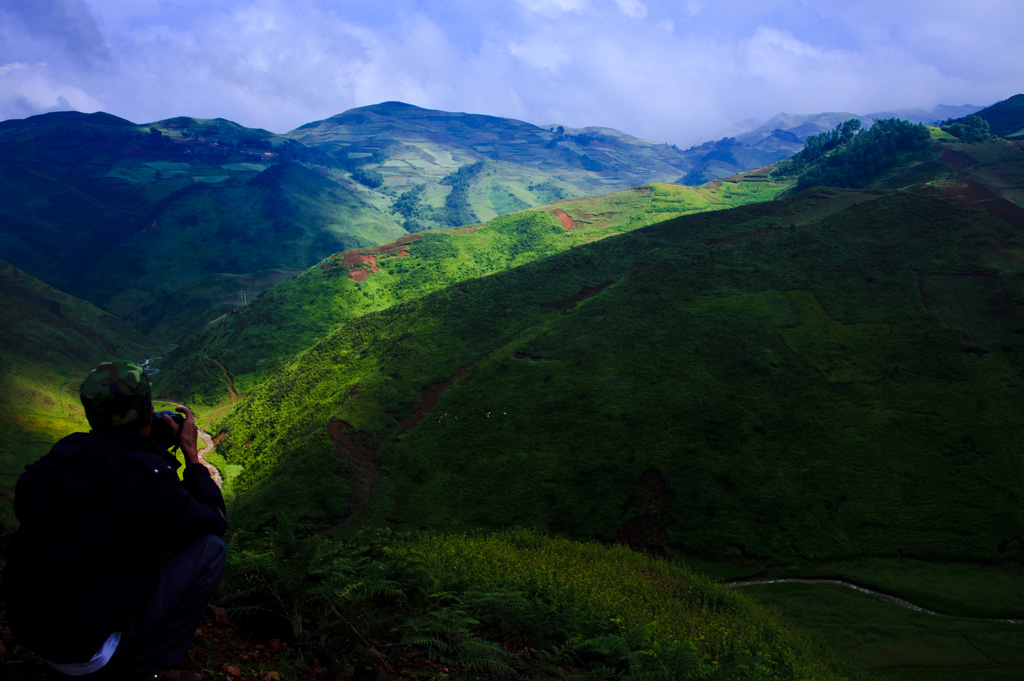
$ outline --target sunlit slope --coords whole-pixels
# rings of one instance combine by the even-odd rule
[[[192,335],[165,363],[158,389],[195,402],[214,404],[229,400],[226,371],[233,391],[246,393],[301,351],[346,321],[416,298],[463,281],[500,272],[594,241],[677,216],[768,200],[780,192],[784,185],[760,181],[719,182],[696,188],[657,184],[595,197],[566,201],[495,219],[482,226],[456,230],[434,231],[411,235],[387,245],[336,254],[306,272],[271,289],[245,307]]]
[[[151,344],[126,324],[88,303],[59,292],[7,263],[0,261],[0,485],[12,485],[24,465],[43,455],[56,440],[76,430],[87,429],[78,396],[78,388],[88,371],[98,362],[113,358],[127,358],[140,361],[157,352]]]
[[[567,129],[562,126],[543,127],[510,118],[427,109],[400,102],[385,103],[356,108],[320,121],[310,122],[284,136],[332,153],[340,160],[364,160],[366,168],[381,173],[386,188],[398,188],[432,179],[436,181],[459,166],[479,160],[538,169],[565,192],[602,193],[652,181],[672,181],[693,164],[681,151],[667,144],[651,142],[608,128]]]
[[[227,422],[221,449],[230,460],[247,466],[240,481],[242,515],[258,521],[271,489],[310,489],[315,493],[283,502],[336,523],[364,507],[363,522],[389,521],[404,526],[500,526],[521,523],[564,533],[717,557],[823,558],[861,554],[980,560],[1023,559],[1020,460],[1024,247],[1021,231],[977,211],[911,194],[827,190],[777,202],[676,219],[438,292],[349,323],[254,389]]]

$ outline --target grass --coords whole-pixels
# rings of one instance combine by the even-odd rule
[[[1019,632],[1020,625],[941,618],[914,612],[847,589],[794,584],[780,584],[743,588],[744,594],[778,613],[801,630],[821,639],[859,667],[871,672],[871,678],[905,681],[960,679],[990,679],[994,681],[1018,679],[1024,671],[1024,641]]]
[[[672,563],[641,555],[624,548],[552,538],[521,530],[507,530],[496,534],[436,535],[423,537],[411,550],[432,570],[462,587],[520,593],[543,604],[536,609],[566,614],[575,624],[609,636],[629,637],[631,632],[646,630],[648,638],[644,643],[647,653],[692,642],[702,662],[714,668],[728,667],[747,657],[757,661],[730,670],[728,678],[841,678],[850,672],[827,647],[810,644],[746,599]]]

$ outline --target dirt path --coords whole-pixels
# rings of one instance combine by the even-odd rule
[[[223,363],[216,359],[209,356],[208,352],[204,351],[204,357],[213,362],[222,370],[232,404],[236,404],[238,400],[238,394],[234,391],[232,378]]]
[[[724,586],[735,589],[744,587],[791,583],[800,584],[826,586],[836,586],[857,591],[909,610],[937,617],[982,622],[992,622],[1014,624],[1018,624],[1022,621],[1017,619],[985,618],[981,617],[961,616],[942,613],[928,609],[892,595],[877,591],[855,584],[840,580],[818,579],[780,578],[776,579],[759,579],[729,582],[725,583]]]
[[[212,438],[206,431],[199,430],[199,436],[204,446],[198,451],[200,461],[207,469],[211,477],[219,488],[223,486],[223,481],[220,471],[213,465],[206,461],[206,455],[214,450],[215,446]]]

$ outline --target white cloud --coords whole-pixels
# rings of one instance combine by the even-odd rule
[[[572,12],[579,12],[585,7],[585,0],[517,0],[520,6],[533,13],[553,17]]]
[[[636,19],[642,19],[646,18],[648,11],[647,6],[639,0],[614,0],[622,12],[631,18]]]
[[[60,31],[68,22],[31,9],[25,20],[5,21],[11,5],[0,2],[0,86],[0,117],[47,110],[65,102],[82,110],[102,109],[140,123],[177,115],[229,118],[243,124],[281,132],[349,108],[395,99],[427,107],[516,117],[539,124],[602,125],[685,146],[727,133],[735,121],[766,118],[781,111],[804,113],[843,109],[861,113],[896,107],[966,103],[987,104],[1019,92],[1024,75],[1017,33],[1024,20],[1024,3],[992,0],[948,22],[956,0],[935,0],[937,11],[922,11],[923,4],[865,0],[855,3],[812,3],[801,0],[710,2],[703,0],[519,0],[515,3],[350,0],[82,0],[39,0],[42,5],[72,8],[83,21],[70,44]],[[75,49],[87,59],[74,60]]]

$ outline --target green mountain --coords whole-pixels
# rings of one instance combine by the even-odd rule
[[[174,120],[142,127],[104,114],[47,114],[46,115],[0,124],[1,225],[0,243],[8,260],[47,283],[91,302],[131,323],[136,329],[160,340],[176,339],[190,328],[235,307],[242,294],[252,295],[339,248],[375,243],[404,233],[395,223],[373,210],[354,192],[326,178],[315,166],[316,153],[295,142],[221,121]]]
[[[147,129],[104,116],[35,122],[65,131],[62,144],[51,147],[52,131],[9,127],[11,187],[39,192],[26,214],[58,244],[55,213],[41,199],[105,215],[116,228],[104,233],[98,219],[69,237],[83,263],[62,253],[66,279],[93,288],[128,280],[131,288],[110,289],[109,299],[155,337],[199,328],[159,365],[157,391],[198,404],[205,422],[216,424],[238,540],[229,587],[245,608],[273,616],[293,640],[320,650],[427,650],[432,663],[480,675],[597,673],[608,678],[842,678],[853,676],[820,640],[887,678],[1019,678],[1024,647],[1004,622],[936,618],[816,584],[738,586],[781,616],[679,567],[684,562],[721,577],[842,578],[956,616],[1017,619],[1024,610],[1020,386],[1024,380],[1024,188],[1017,146],[1004,141],[968,144],[909,125],[906,149],[884,134],[837,128],[788,165],[787,183],[817,176],[858,186],[788,192],[765,171],[696,188],[657,184],[512,212],[475,227],[408,231],[493,207],[478,189],[509,169],[542,164],[532,143],[498,137],[476,149],[474,127],[513,125],[438,114],[419,133],[403,105],[371,107],[365,122],[322,122],[284,137],[222,122],[173,119]],[[81,347],[142,358],[155,353],[114,319],[11,268],[5,272],[5,378],[4,444],[43,446],[75,419],[71,390],[93,359],[55,370]],[[316,251],[358,215],[383,215],[376,241],[337,245],[297,277],[293,268],[254,269],[262,257]],[[427,136],[445,136],[454,161],[415,190],[412,158],[440,160]],[[544,144],[591,158],[583,132],[554,128]],[[183,166],[131,165],[150,148],[180,150]],[[62,156],[102,159],[82,173],[42,169]],[[16,251],[39,237],[25,223],[3,236]],[[578,169],[568,162],[548,186],[571,188]],[[130,201],[120,202],[122,181],[148,172]],[[664,562],[607,546],[610,542],[671,558]],[[195,219],[217,215],[216,235]],[[204,247],[183,253],[182,235]]]
[[[1019,152],[1008,142],[970,145],[935,141],[882,169],[860,189],[813,189],[776,201],[672,219],[593,241],[509,269],[468,278],[348,319],[264,379],[258,372],[233,411],[221,420],[220,453],[243,472],[234,482],[236,523],[259,528],[281,517],[304,518],[345,531],[364,527],[451,530],[526,526],[559,536],[615,542],[684,559],[719,574],[838,578],[889,590],[944,613],[1014,618],[1024,611],[1024,521],[1018,434],[1024,425],[1018,390],[1024,379],[1023,207],[1013,199],[1021,189]],[[897,656],[877,636],[900,619],[891,611],[805,593],[795,584],[784,601],[775,586],[752,591],[805,626],[822,631],[866,668],[887,670],[899,678],[954,678],[959,671],[985,668],[989,678],[1014,678],[1024,663],[1024,651],[1002,624],[921,624]],[[376,261],[379,272],[345,285],[370,296],[412,256],[425,239],[401,245],[411,254]],[[351,273],[368,265],[340,257],[319,272]],[[508,217],[487,227],[505,245],[516,221]],[[842,634],[851,608],[864,616],[861,635]],[[934,672],[930,656],[943,653],[955,675]],[[555,232],[558,224],[541,210],[529,224]],[[316,299],[312,272],[304,296]],[[1001,652],[996,663],[979,649]]]
[[[76,392],[86,373],[99,362],[114,357],[124,357],[142,361],[159,353],[159,349],[122,321],[88,303],[53,289],[6,262],[0,261],[0,485],[11,486],[26,464],[44,454],[56,439],[83,426],[86,421]]]
[[[550,177],[556,187],[595,194],[642,184],[649,181],[668,181],[689,165],[680,152],[669,145],[650,142],[607,128],[567,129],[561,126],[541,127],[508,118],[430,110],[398,102],[388,102],[377,105],[357,108],[322,121],[310,123],[288,133],[287,137],[332,153],[343,162],[354,163],[369,160],[365,167],[381,173],[383,188],[402,188],[429,179],[437,182],[458,167],[482,160],[516,167],[517,180],[525,185],[514,189],[526,190],[522,197],[529,206],[567,196],[544,197],[543,201],[536,200],[545,190],[529,189],[530,181]],[[480,203],[488,202],[482,189]],[[480,215],[486,220],[494,215]]]
[[[350,320],[254,389],[225,421],[221,452],[243,466],[240,504],[266,509],[262,491],[296,475],[329,490],[332,502],[308,493],[301,503],[345,509],[344,478],[325,478],[315,461],[366,458],[379,462],[387,483],[376,489],[377,518],[415,526],[445,523],[496,527],[518,523],[600,540],[627,537],[631,520],[650,514],[641,536],[660,536],[660,548],[717,558],[744,556],[771,561],[843,557],[868,544],[878,553],[932,558],[997,560],[1019,542],[1024,520],[1008,510],[1021,490],[1010,484],[1020,416],[1012,386],[1020,379],[1019,265],[1020,233],[1000,220],[916,193],[845,192],[804,194],[786,201],[680,218],[576,248]],[[644,497],[644,476],[655,476],[675,500],[653,513],[629,502]],[[954,518],[933,505],[949,497],[952,479],[958,480]],[[893,509],[913,500],[920,512],[897,515]],[[981,462],[962,470],[962,457],[976,451]],[[1005,519],[982,531],[990,513]],[[985,410],[963,408],[981,399]],[[943,530],[928,529],[941,517]]]
[[[1008,139],[1019,139],[1024,136],[1024,94],[1018,94],[973,114],[988,123],[991,134]],[[967,121],[968,116],[963,116],[950,122],[963,124]]]

